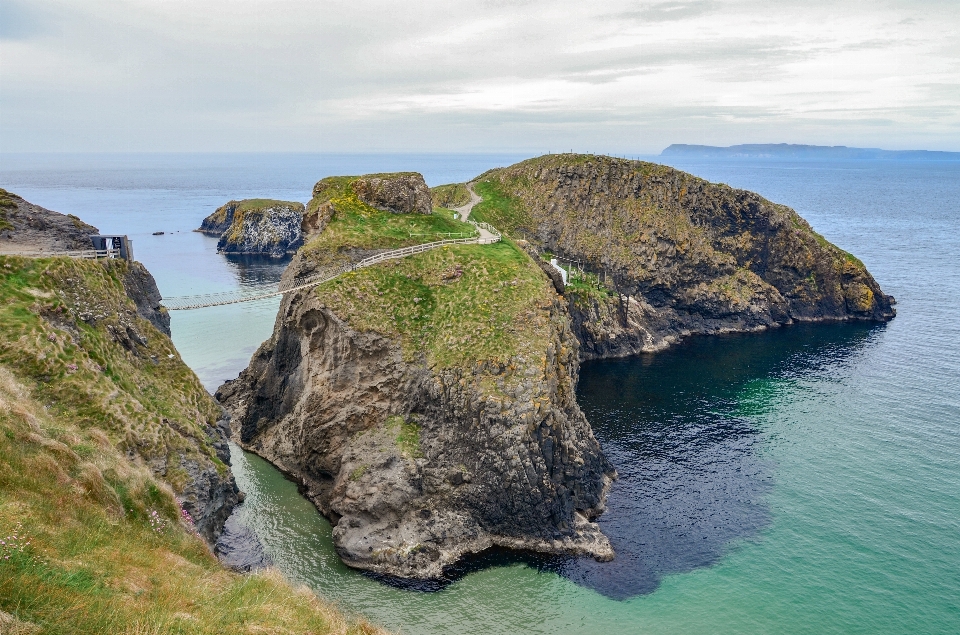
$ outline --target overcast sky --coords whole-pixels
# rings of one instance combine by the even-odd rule
[[[691,2],[551,0],[467,2],[419,0],[413,2],[256,0],[0,0],[0,151],[589,151],[625,154],[656,153],[671,143],[731,144],[781,142],[960,151],[960,0],[887,1],[697,0]]]

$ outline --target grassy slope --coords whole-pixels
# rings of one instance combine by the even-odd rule
[[[173,490],[185,475],[169,470],[170,484],[157,481],[141,461],[129,459],[134,453],[160,460],[184,452],[210,451],[208,444],[188,445],[163,419],[176,423],[187,434],[202,438],[201,423],[215,421],[217,408],[167,339],[144,320],[135,320],[134,327],[148,338],[135,355],[114,342],[109,329],[121,326],[119,314],[133,310],[120,285],[121,263],[0,257],[0,538],[9,543],[0,547],[0,609],[49,633],[109,633],[370,632],[365,625],[349,624],[305,590],[292,590],[275,572],[246,577],[225,571],[180,517]],[[72,318],[75,312],[98,316],[93,325]],[[24,544],[26,539],[7,540],[11,535],[28,536],[30,544],[20,551],[9,544]],[[155,531],[150,519],[165,526]]]
[[[460,207],[467,204],[471,199],[469,191],[464,183],[460,183],[442,185],[431,188],[434,205],[444,208],[453,208]]]
[[[554,297],[551,284],[527,255],[507,239],[499,244],[450,246],[353,272],[318,287],[315,292],[340,316],[358,330],[375,331],[398,339],[408,360],[423,358],[432,367],[468,367],[485,360],[508,366],[519,359],[538,360],[543,356],[542,328],[551,318],[548,309]],[[309,206],[313,209],[330,200],[337,211],[325,230],[303,247],[303,256],[325,264],[349,249],[394,248],[443,238],[429,232],[470,231],[473,226],[453,220],[441,210],[429,216],[381,212],[359,202],[348,187],[352,177],[339,177],[318,183],[319,196]],[[427,235],[410,237],[411,232]]]
[[[303,249],[304,255],[323,264],[346,259],[341,252],[351,249],[394,249],[448,238],[450,233],[465,236],[475,235],[473,225],[453,220],[449,214],[435,213],[430,215],[414,214],[396,214],[375,209],[359,200],[350,185],[357,177],[330,177],[321,181],[315,189],[316,194],[308,206],[308,214],[315,213],[322,204],[329,202],[335,207],[335,214],[323,231],[308,242]]]
[[[515,357],[532,358],[542,353],[543,344],[536,336],[549,318],[543,307],[552,302],[552,286],[527,256],[509,241],[491,245],[470,245],[446,247],[350,273],[318,287],[316,293],[343,319],[359,330],[374,331],[398,338],[406,358],[411,361],[423,355],[431,367],[468,367],[479,361],[489,360],[505,366]]]
[[[598,235],[581,232],[578,236],[577,252],[589,262],[599,263],[603,257],[622,263],[640,281],[651,275],[644,267],[635,267],[633,245],[663,238],[676,247],[677,254],[694,251],[704,258],[721,263],[730,261],[732,256],[717,250],[705,230],[692,222],[688,213],[673,206],[663,207],[648,196],[624,203],[625,214],[614,215],[614,230],[607,240]],[[473,189],[485,199],[472,211],[471,218],[488,222],[515,236],[527,236],[534,233],[539,221],[531,213],[527,205],[515,194],[524,192],[535,197],[540,185],[530,177],[541,169],[618,160],[594,155],[547,155],[525,161],[508,168],[493,170],[481,176]],[[793,210],[757,196],[758,200],[787,215],[796,231],[805,237],[806,242],[818,244],[832,260],[832,267],[839,272],[866,272],[865,265],[854,256],[830,243]],[[741,266],[732,274],[713,280],[709,286],[711,291],[722,291],[734,304],[745,306],[751,301],[750,288],[756,286],[758,275]],[[661,179],[667,183],[679,173],[668,166],[638,161],[629,163],[644,178]],[[736,190],[724,184],[715,184],[713,194],[731,200]],[[571,209],[567,215],[571,224],[580,222],[577,210]],[[727,240],[722,251],[732,252],[741,246]],[[682,178],[706,184],[703,180],[681,172]],[[866,305],[873,299],[863,298]],[[811,285],[816,292],[816,284],[814,280]]]

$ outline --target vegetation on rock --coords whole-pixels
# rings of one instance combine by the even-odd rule
[[[305,207],[302,203],[264,199],[248,199],[240,201],[231,201],[219,208],[202,222],[199,232],[219,236],[218,251],[233,253],[263,254],[280,257],[297,250],[302,244],[302,225]]]
[[[709,182],[666,166],[593,155],[549,155],[488,172],[478,179],[475,189],[484,199],[471,214],[540,248],[578,262],[606,282],[610,296],[586,298],[574,288],[570,296],[580,295],[578,310],[589,304],[589,315],[573,315],[578,324],[610,322],[597,332],[578,330],[586,356],[620,355],[661,348],[686,334],[764,328],[794,321],[858,319],[883,320],[893,318],[892,298],[884,294],[859,260],[828,242],[792,209],[770,202],[756,194]]]
[[[379,209],[361,200],[354,189],[354,183],[362,177],[327,177],[315,185],[313,198],[308,205],[304,225],[312,228],[298,257],[318,265],[338,264],[351,260],[356,252],[392,249],[455,237],[473,236],[476,232],[472,225],[454,220],[447,214],[400,214]],[[391,175],[377,175],[383,178]]]
[[[335,522],[334,541],[341,558],[352,566],[403,577],[433,578],[464,555],[497,545],[610,559],[613,550],[594,522],[615,472],[606,460],[573,396],[578,372],[576,341],[554,287],[527,253],[508,240],[490,245],[451,245],[347,273],[316,287],[285,295],[272,338],[261,347],[239,378],[220,387],[216,396],[232,411],[243,444],[301,480],[308,496]],[[381,250],[429,242],[474,230],[472,225],[455,221],[447,214],[398,214],[377,209],[361,200],[353,186],[359,177],[333,177],[318,182],[305,221],[312,233],[284,276],[290,279],[329,265],[354,261]]]
[[[215,429],[220,410],[180,358],[168,337],[141,316],[123,284],[131,264],[123,262],[0,257],[0,540],[0,631],[8,627],[23,632],[90,634],[125,632],[227,633],[258,632],[377,633],[367,624],[346,619],[305,589],[293,590],[274,570],[246,576],[226,571],[214,557],[198,532],[211,539],[220,506],[197,487],[220,487],[224,495],[236,492],[225,460],[225,445]]]
[[[449,209],[460,207],[470,202],[471,198],[470,193],[465,183],[450,184],[442,185],[431,188],[431,193],[433,197],[433,202],[435,206]]]

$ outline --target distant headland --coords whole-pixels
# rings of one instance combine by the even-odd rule
[[[917,150],[893,151],[874,148],[858,148],[842,146],[825,146],[790,144],[746,144],[723,147],[700,145],[672,144],[660,153],[662,157],[680,156],[702,158],[770,158],[817,159],[893,160],[906,161],[920,160],[933,161],[960,161],[960,152]]]

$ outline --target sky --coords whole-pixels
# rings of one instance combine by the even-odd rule
[[[624,155],[654,154],[671,144],[798,143],[960,151],[960,0],[743,0],[641,1],[527,0],[389,2],[376,0],[0,0],[0,152],[292,151],[297,152],[601,152]]]

